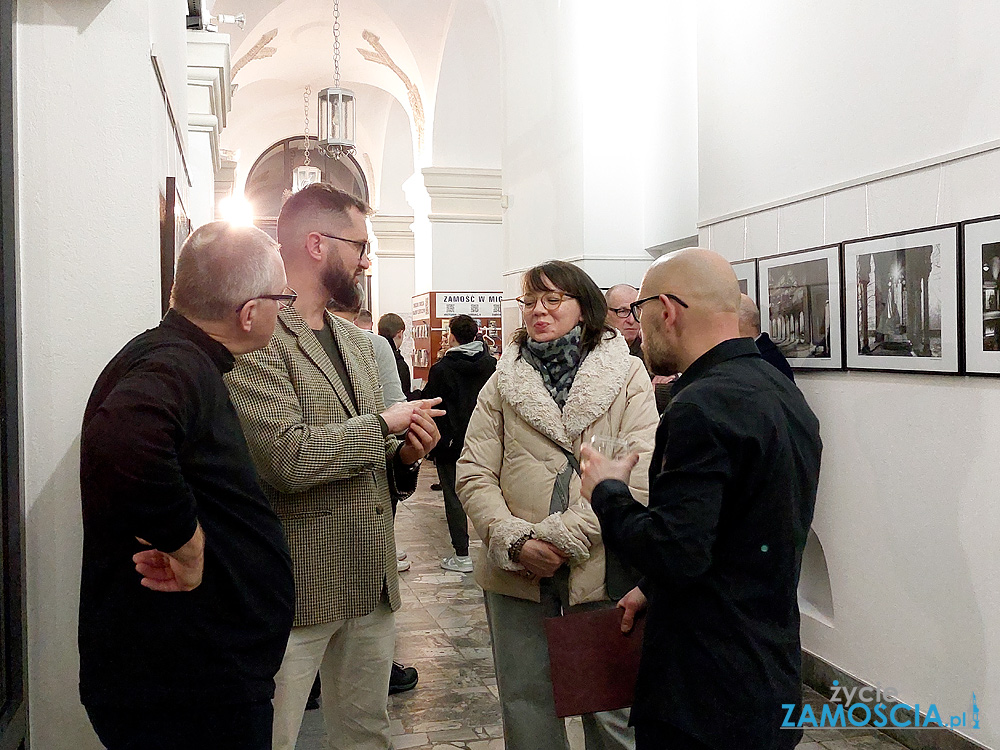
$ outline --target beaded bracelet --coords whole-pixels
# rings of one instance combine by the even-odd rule
[[[519,538],[510,545],[508,552],[509,559],[513,562],[518,563],[517,559],[522,549],[526,542],[534,537],[534,532],[530,531]]]

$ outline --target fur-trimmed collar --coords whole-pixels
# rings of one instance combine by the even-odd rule
[[[630,371],[631,363],[627,345],[619,333],[611,339],[605,339],[583,360],[573,382],[565,406],[561,412],[544,385],[540,374],[527,362],[518,356],[519,351],[515,344],[506,348],[497,366],[497,385],[500,396],[529,424],[561,446],[569,449],[586,428],[607,411],[621,390]]]

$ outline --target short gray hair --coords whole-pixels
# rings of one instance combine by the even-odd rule
[[[234,226],[227,222],[217,221],[199,227],[185,241],[179,254],[171,296],[171,307],[183,315],[196,320],[215,321],[223,320],[234,314],[240,305],[260,295],[274,293],[274,288],[281,279],[281,267],[276,244],[266,233],[254,227]]]

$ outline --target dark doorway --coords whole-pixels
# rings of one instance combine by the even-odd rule
[[[3,493],[0,508],[0,650],[0,750],[14,750],[25,746],[27,705],[26,690],[25,610],[23,592],[24,570],[24,551],[21,509],[21,465],[18,414],[16,296],[16,259],[14,222],[15,190],[13,102],[14,49],[13,44],[14,2],[1,2],[0,7],[0,489]]]

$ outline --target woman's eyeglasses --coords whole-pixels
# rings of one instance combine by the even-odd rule
[[[530,294],[526,294],[515,299],[522,311],[528,312],[534,309],[539,302],[541,302],[545,310],[551,311],[556,309],[567,299],[572,299],[576,296],[561,292],[553,292],[540,295]]]

